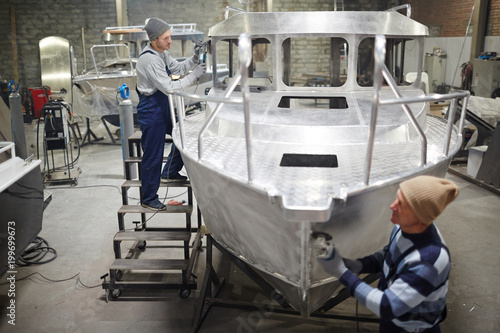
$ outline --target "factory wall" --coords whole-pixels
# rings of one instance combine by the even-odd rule
[[[65,1],[61,0],[1,0],[0,5],[0,28],[3,33],[0,39],[0,75],[3,80],[9,81],[14,78],[11,20],[11,7],[15,13],[15,38],[17,42],[19,82],[21,86],[34,87],[41,85],[39,51],[39,41],[48,36],[58,36],[68,39],[74,50],[78,73],[91,63],[89,50],[92,45],[101,43],[101,34],[104,27],[116,25],[116,4],[114,0]],[[129,25],[142,25],[147,17],[158,16],[172,23],[197,23],[199,29],[207,35],[209,27],[223,20],[225,6],[245,8],[238,0],[186,0],[182,1],[168,0],[127,0]],[[412,0],[412,17],[430,27],[431,35],[440,37],[463,36],[470,16],[473,0],[453,1]],[[335,2],[330,0],[273,0],[273,11],[320,11],[333,10]],[[388,7],[406,1],[366,0],[344,0],[344,10],[383,10]],[[487,35],[500,36],[500,0],[490,0]],[[250,11],[264,11],[266,0],[256,0],[250,6]],[[87,64],[83,64],[83,41],[87,54]],[[82,41],[82,27],[86,40]],[[340,10],[341,1],[337,1]]]
[[[3,79],[9,81],[14,78],[11,20],[11,10],[13,6],[15,13],[15,20],[19,81],[20,86],[29,87],[41,86],[39,40],[49,36],[58,36],[68,39],[74,50],[78,63],[78,68],[83,70],[82,26],[84,28],[87,53],[93,44],[100,44],[102,31],[106,25],[116,25],[116,17],[115,0],[66,1],[60,0],[13,0],[9,1],[4,0],[0,2],[0,28],[3,33],[0,39],[0,74]]]
[[[90,47],[95,44],[100,44],[102,31],[106,26],[116,26],[116,0],[65,1],[61,0],[1,0],[0,5],[0,28],[3,33],[0,39],[0,77],[7,82],[14,78],[11,20],[11,10],[14,10],[19,83],[23,87],[34,87],[41,86],[41,79],[39,53],[39,40],[49,36],[59,36],[67,39],[73,47],[78,73],[91,64]],[[143,25],[146,18],[153,16],[160,17],[171,23],[197,23],[197,28],[207,35],[209,27],[224,19],[224,10],[226,6],[243,8],[237,0],[214,0],[210,1],[198,0],[128,0],[128,25]],[[334,9],[334,2],[329,0],[310,0],[306,1],[286,0],[273,0],[273,11],[322,11]],[[385,10],[385,0],[355,0],[346,2],[344,10]],[[264,11],[264,1],[256,1],[250,5],[250,11]],[[83,64],[83,42],[87,53],[87,64]],[[82,27],[84,32],[84,42],[82,38]]]
[[[465,35],[475,0],[463,0],[459,1],[453,0],[442,0],[438,1],[428,0],[407,0],[402,2],[411,4],[412,12],[412,18],[421,23],[429,27],[429,31],[430,37],[460,37]],[[500,36],[500,0],[489,0],[487,10],[487,22],[485,22],[486,36]],[[469,35],[471,34],[473,24],[472,20]]]

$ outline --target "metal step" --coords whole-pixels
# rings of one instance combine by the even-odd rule
[[[142,133],[141,131],[137,131],[128,138],[130,144],[131,143],[141,143],[141,139]],[[166,134],[165,139],[165,143],[172,143],[173,141],[172,137],[170,135]]]
[[[143,207],[140,205],[122,205],[120,209],[118,210],[118,214],[137,213],[162,213],[160,214],[169,213],[176,213],[191,214],[193,209],[193,205],[167,205],[166,210],[162,211],[154,211],[150,209]]]
[[[139,241],[143,240],[158,241],[189,241],[191,237],[191,233],[186,231],[185,232],[181,231],[120,231],[114,236],[114,241]]]
[[[115,259],[115,260],[110,267],[110,270],[135,270],[154,271],[177,270],[184,270],[187,268],[189,260],[179,259]]]
[[[142,161],[142,157],[132,156],[127,158],[123,161],[126,163],[141,163]],[[168,156],[164,156],[162,159],[163,162],[166,163],[168,159]]]
[[[187,181],[177,182],[172,182],[168,183],[160,182],[160,187],[190,187],[191,185],[188,179]],[[122,188],[125,187],[129,188],[130,187],[139,187],[143,186],[141,180],[126,180],[121,186]]]

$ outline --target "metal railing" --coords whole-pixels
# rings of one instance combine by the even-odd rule
[[[203,126],[198,135],[198,160],[202,159],[204,148],[203,142],[204,140],[204,135],[222,108],[224,104],[242,104],[244,109],[245,125],[245,134],[247,157],[248,183],[251,183],[253,179],[253,166],[252,147],[251,143],[252,139],[249,102],[248,69],[252,60],[252,53],[250,36],[245,33],[240,35],[238,44],[240,64],[240,68],[233,80],[226,90],[223,97],[213,97],[186,93],[174,90],[168,91],[168,94],[174,98],[169,98],[171,112],[172,122],[175,128],[179,127],[182,148],[185,147],[184,119],[185,113],[185,108],[184,99],[189,98],[195,100],[218,103]],[[230,97],[233,92],[239,83],[241,83],[242,98]],[[178,126],[175,117],[174,110],[177,110]]]
[[[5,152],[9,150],[11,151],[11,158],[15,157],[16,156],[15,151],[15,145],[13,142],[1,141],[0,142],[0,154]]]
[[[408,106],[408,104],[415,103],[450,100],[450,111],[448,116],[446,137],[443,152],[443,156],[449,157],[449,148],[457,106],[457,99],[464,99],[462,110],[466,110],[468,99],[471,92],[458,90],[447,94],[434,94],[412,97],[403,97],[397,85],[385,64],[386,44],[386,38],[382,35],[377,35],[375,41],[374,58],[375,62],[373,88],[373,96],[371,118],[370,123],[368,144],[365,161],[364,180],[365,185],[368,186],[370,177],[376,126],[379,106],[388,105],[401,105],[404,111],[420,138],[421,142],[421,157],[420,166],[427,166],[427,139],[414,116]],[[395,96],[394,98],[380,99],[380,92],[383,82],[383,78],[390,87]],[[458,128],[458,136],[462,137],[461,131],[464,121],[466,112],[462,112]]]
[[[229,12],[231,11],[235,11],[239,13],[244,13],[248,12],[242,9],[229,6],[226,6],[225,11],[225,16],[224,16],[226,20],[229,18]]]
[[[105,59],[108,59],[106,49],[109,48],[114,48],[116,55],[116,60],[120,60],[120,55],[118,49],[123,47],[126,48],[127,53],[130,66],[130,70],[133,71],[133,65],[128,46],[125,44],[103,44],[101,45],[95,45],[91,47],[91,53],[95,71],[97,75],[98,76],[103,73],[100,73],[95,59],[94,50],[96,48],[102,48],[104,49]]]
[[[406,9],[406,15],[409,19],[411,16],[411,5],[409,4],[403,4],[405,5],[396,6],[388,9],[385,11],[397,11],[401,10]]]
[[[172,32],[195,32],[196,30],[197,24],[195,23],[182,23],[178,24],[170,24],[170,28]]]
[[[465,111],[470,93],[466,91],[457,91],[446,94],[434,94],[411,97],[404,97],[385,64],[386,42],[385,37],[377,34],[375,44],[374,57],[375,61],[372,109],[364,172],[364,182],[367,187],[369,183],[375,137],[375,133],[379,106],[390,105],[400,105],[420,138],[421,143],[420,166],[424,168],[427,164],[427,138],[407,104],[416,103],[450,100],[450,112],[448,117],[446,137],[442,155],[449,157],[449,148],[457,106],[457,99],[463,99],[463,109]],[[234,79],[225,92],[223,97],[214,97],[192,94],[174,90],[168,91],[171,112],[172,122],[175,128],[179,127],[181,146],[185,148],[184,118],[185,114],[184,98],[216,103],[216,107],[205,122],[198,135],[198,160],[202,160],[204,149],[204,135],[217,116],[224,104],[242,104],[244,109],[245,124],[245,133],[248,175],[248,183],[253,183],[253,165],[252,138],[249,101],[248,68],[252,60],[251,41],[248,34],[242,34],[239,38],[239,45],[240,68]],[[380,99],[380,92],[384,78],[396,97]],[[242,98],[230,97],[236,87],[241,82]],[[466,112],[462,112],[458,128],[460,131],[463,126]],[[177,124],[174,110],[177,110]],[[463,135],[459,133],[459,138]]]

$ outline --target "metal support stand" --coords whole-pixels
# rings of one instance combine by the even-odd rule
[[[240,259],[229,252],[207,233],[206,258],[206,268],[194,317],[192,326],[190,332],[194,333],[198,331],[206,318],[211,307],[216,306],[228,308],[236,308],[248,310],[256,310],[261,312],[266,311],[262,307],[252,303],[223,299],[218,296],[225,284],[225,279],[217,276],[212,264],[212,250],[213,246],[238,267],[258,285],[271,298],[278,303],[281,307],[272,308],[269,312],[280,314],[284,314],[302,317],[300,313],[292,309],[284,297],[256,273],[253,269]],[[371,322],[378,323],[380,319],[373,317],[358,317],[329,314],[324,313],[350,297],[348,290],[342,289],[335,297],[329,300],[319,309],[315,312],[311,313],[309,317],[366,322]],[[365,276],[362,280],[368,284],[377,280],[380,276],[379,273]],[[212,283],[215,288],[212,292]]]
[[[117,143],[107,124],[106,123],[106,122],[102,117],[101,120],[111,140],[113,145],[119,145],[119,143]]]
[[[90,119],[86,117],[86,121],[87,129],[80,146],[82,147],[86,145],[86,144],[95,143],[95,141],[101,141],[103,140],[102,136],[101,138],[97,138],[97,137],[90,127]],[[94,142],[91,142],[91,135],[94,139]],[[87,141],[87,142],[84,141],[88,140]]]
[[[111,143],[107,142],[100,142],[104,140],[104,138],[102,137],[98,138],[92,130],[91,131],[90,124],[90,119],[86,117],[86,125],[87,127],[86,132],[82,141],[81,146],[82,147],[88,144],[114,145],[120,145],[121,143],[116,142],[116,141],[107,124],[104,118],[100,118],[112,142]],[[95,140],[91,140],[91,136],[93,139]]]

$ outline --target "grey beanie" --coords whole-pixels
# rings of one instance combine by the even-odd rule
[[[149,40],[152,41],[156,39],[168,30],[170,29],[169,25],[164,21],[158,18],[153,17],[148,20],[146,24],[144,29],[146,30]]]

